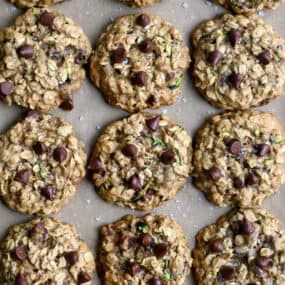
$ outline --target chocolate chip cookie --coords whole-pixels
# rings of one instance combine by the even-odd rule
[[[285,231],[281,228],[279,220],[263,209],[236,209],[220,218],[216,223],[209,226],[200,231],[196,237],[196,247],[193,252],[193,266],[195,270],[195,275],[198,285],[241,284],[254,285],[285,284]]]
[[[55,285],[61,285],[65,284],[72,285],[78,285],[82,284],[91,285],[92,274],[95,269],[95,263],[92,253],[85,242],[78,236],[74,227],[70,225],[51,218],[38,218],[29,222],[13,226],[9,230],[5,238],[0,245],[0,281],[2,285],[46,285],[50,284]]]
[[[141,8],[148,6],[150,6],[154,4],[163,1],[161,0],[120,0],[120,1],[125,3],[132,7]]]
[[[122,120],[117,121],[109,125],[102,133],[97,141],[88,166],[89,170],[93,172],[92,178],[98,193],[102,198],[109,202],[122,206],[126,206],[140,210],[149,210],[172,198],[182,189],[188,178],[190,173],[192,152],[191,138],[183,128],[173,122],[167,117],[163,115],[157,115],[146,113],[138,113]]]
[[[194,153],[194,171],[195,183],[198,188],[205,193],[206,197],[211,201],[220,206],[237,206],[248,207],[260,205],[265,198],[269,197],[275,193],[285,181],[285,132],[275,116],[273,114],[247,110],[248,111],[227,112],[223,114],[214,116],[198,131]]]
[[[119,107],[130,112],[133,112],[149,108],[154,109],[158,108],[164,105],[170,105],[174,103],[181,92],[183,76],[189,65],[190,59],[187,46],[183,42],[182,36],[179,30],[169,23],[166,22],[157,16],[144,14],[135,14],[121,17],[107,27],[107,31],[99,37],[95,51],[90,62],[90,70],[91,78],[95,85],[102,91],[107,102],[112,105]]]
[[[264,9],[276,9],[280,4],[284,2],[284,0],[215,0],[213,1],[223,6],[228,9],[232,9],[234,12],[239,13],[245,13],[258,11]]]
[[[25,119],[16,124],[4,134],[0,136],[0,196],[10,208],[25,214],[31,214],[46,215],[58,212],[70,199],[74,194],[77,186],[81,181],[85,175],[86,155],[84,151],[84,143],[75,136],[72,126],[58,117],[46,114],[40,114],[34,111],[29,111]]]
[[[210,103],[219,108],[231,110],[234,109],[246,109],[252,107],[266,104],[271,100],[282,95],[285,78],[285,40],[270,26],[265,24],[261,18],[253,14],[235,16],[228,14],[224,14],[221,18],[210,20],[203,22],[193,34],[193,42],[195,49],[194,55],[195,61],[193,72],[195,81],[195,85],[200,92]]]
[[[14,4],[20,8],[24,8],[39,7],[46,7],[57,4],[66,0],[9,0],[10,2]]]
[[[184,233],[180,225],[173,219],[167,217],[149,214],[141,217],[130,215],[124,217],[120,220],[112,224],[106,225],[101,228],[100,235],[98,255],[98,273],[103,285],[122,284],[144,284],[151,285],[174,284],[185,284],[186,279],[190,271],[192,260],[190,254],[190,250]]]
[[[32,8],[22,15],[18,17],[13,25],[0,31],[0,98],[9,105],[15,103],[21,106],[33,109],[44,111],[58,107],[62,104],[65,109],[67,104],[72,109],[72,93],[79,88],[85,76],[83,65],[88,58],[91,51],[91,45],[83,30],[70,19],[54,11],[36,8]]]

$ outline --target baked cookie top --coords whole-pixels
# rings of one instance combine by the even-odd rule
[[[261,10],[265,8],[268,9],[276,9],[280,4],[284,2],[284,0],[234,0],[215,0],[213,1],[223,6],[228,9],[232,9],[234,12],[238,13],[242,13],[253,12]]]
[[[44,215],[52,214],[58,212],[70,199],[76,191],[76,187],[81,181],[85,175],[86,155],[84,151],[84,143],[75,136],[72,126],[58,117],[46,114],[40,114],[34,111],[29,111],[25,119],[16,124],[4,134],[0,136],[0,196],[10,208],[22,213]]]
[[[122,206],[126,206],[140,210],[149,210],[172,198],[182,189],[188,178],[190,173],[192,152],[191,139],[185,130],[165,116],[146,113],[138,113],[122,120],[117,121],[109,125],[102,133],[97,141],[89,163],[89,168],[93,173],[92,179],[100,196],[107,201]]]
[[[107,27],[107,31],[99,37],[96,48],[90,62],[90,72],[91,78],[94,83],[103,93],[108,103],[128,111],[133,112],[149,108],[154,109],[164,105],[170,105],[174,103],[181,92],[183,76],[189,65],[190,60],[188,48],[183,42],[182,36],[179,30],[169,23],[166,22],[157,16],[144,14],[135,14],[121,17]]]
[[[277,119],[273,114],[247,110],[248,111],[229,112],[213,116],[200,130],[197,135],[196,143],[194,153],[194,171],[195,183],[198,188],[203,191],[209,200],[220,206],[239,206],[246,207],[260,205],[264,199],[274,194],[285,181],[285,134],[283,129]]]
[[[13,25],[0,31],[0,96],[6,103],[10,105],[14,103],[27,108],[45,111],[53,109],[70,100],[70,95],[79,88],[85,76],[83,65],[88,58],[91,51],[91,45],[83,30],[70,19],[54,11],[36,8],[31,8],[23,15],[18,17]]]
[[[271,100],[282,95],[283,85],[285,81],[285,40],[270,26],[265,24],[261,18],[253,14],[235,16],[228,14],[224,14],[221,18],[205,21],[197,28],[192,37],[195,50],[194,55],[194,65],[193,74],[195,81],[195,85],[200,92],[210,103],[219,108],[224,109],[246,109],[252,107],[266,104]]]
[[[62,2],[66,0],[9,0],[10,2],[14,4],[20,8],[24,8],[39,7],[46,7]]]
[[[118,284],[129,284],[168,285],[185,284],[186,279],[190,272],[192,261],[188,244],[184,233],[180,225],[173,219],[167,217],[150,214],[140,217],[129,215],[114,223],[102,227],[100,233],[98,255],[98,273],[103,285]]]
[[[49,284],[54,285],[61,285],[65,284],[72,285],[77,285],[82,284],[91,285],[92,274],[95,269],[95,264],[93,256],[87,245],[78,235],[75,228],[70,225],[51,218],[38,218],[29,222],[13,226],[10,228],[5,238],[0,245],[0,280],[2,285],[45,285]]]
[[[150,6],[154,4],[163,1],[161,0],[120,0],[120,1],[125,3],[132,7],[141,8],[148,6]]]
[[[209,226],[200,231],[196,237],[196,247],[193,252],[193,266],[195,271],[195,275],[198,285],[240,284],[257,285],[280,284],[285,284],[285,273],[284,269],[285,265],[285,231],[281,229],[279,220],[274,217],[265,210],[261,209],[237,209],[221,217],[216,223]]]

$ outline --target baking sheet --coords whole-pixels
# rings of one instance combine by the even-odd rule
[[[86,178],[80,186],[75,196],[65,208],[56,216],[64,221],[75,225],[82,238],[86,241],[95,254],[98,237],[98,230],[101,225],[112,222],[129,213],[137,213],[129,209],[123,209],[105,202],[95,193],[93,184]],[[73,124],[77,134],[86,142],[86,150],[89,154],[101,129],[112,121],[124,117],[127,113],[106,104],[98,90],[93,87],[90,81],[86,79],[82,87],[75,95],[75,108],[71,113],[59,110],[52,112]],[[207,202],[203,195],[193,186],[189,180],[184,190],[177,195],[175,199],[154,210],[153,212],[170,216],[178,220],[182,225],[193,249],[195,235],[199,229],[214,221],[222,214],[230,210],[226,208],[219,208]],[[94,45],[96,39],[110,21],[121,15],[141,11],[137,9],[132,9],[114,0],[70,0],[53,8],[72,18],[82,26]],[[183,33],[185,42],[190,43],[190,35],[194,28],[203,20],[211,18],[226,11],[204,0],[164,0],[164,2],[143,11],[156,14],[178,26]],[[185,127],[192,137],[205,119],[214,114],[219,112],[202,99],[194,89],[189,73],[185,78],[182,95],[175,105],[160,110]],[[11,211],[4,204],[0,203],[0,238],[2,238],[8,227],[14,224],[26,221],[32,218]],[[20,118],[24,110],[18,107],[9,107],[0,102],[0,134],[10,127],[16,120]],[[273,25],[285,38],[285,4],[275,11],[268,11],[259,13],[267,23]],[[285,195],[285,186],[276,195],[265,202],[263,206],[281,219],[284,227],[285,221],[285,211],[284,207]],[[0,0],[0,28],[8,26],[21,11],[4,0]],[[285,98],[281,98],[260,109],[273,112],[277,115],[285,128]],[[186,285],[195,284],[191,276]],[[99,284],[95,273],[93,284]]]

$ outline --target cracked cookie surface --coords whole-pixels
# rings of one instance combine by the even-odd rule
[[[261,209],[237,209],[221,217],[216,223],[206,227],[197,234],[196,239],[196,247],[193,251],[193,265],[197,282],[198,285],[236,284],[260,285],[277,284],[285,284],[285,231],[281,228],[280,221],[265,210]]]
[[[115,122],[109,125],[102,133],[97,141],[92,155],[88,167],[93,173],[92,179],[100,196],[108,202],[141,210],[149,210],[174,197],[184,186],[190,174],[192,153],[191,138],[183,128],[173,122],[167,117],[163,115],[157,115],[146,113],[139,113]]]
[[[155,109],[165,105],[170,105],[174,103],[181,92],[182,86],[183,76],[189,65],[190,60],[188,48],[183,42],[182,36],[179,30],[172,25],[166,22],[157,16],[144,14],[134,14],[125,16],[118,18],[115,22],[108,26],[106,32],[99,37],[96,48],[90,62],[90,73],[92,81],[102,92],[107,102],[112,105],[119,107],[127,111],[132,112],[143,110],[148,108]]]
[[[87,245],[78,235],[75,228],[70,225],[51,218],[38,218],[29,222],[13,226],[10,228],[5,238],[0,245],[0,280],[2,285],[61,285],[65,284],[74,285],[84,284],[91,285],[91,280],[95,265],[93,255]]]
[[[120,1],[125,3],[132,7],[141,8],[148,6],[150,6],[154,4],[163,1],[161,0],[120,0]]]
[[[9,1],[17,6],[17,7],[22,8],[40,7],[46,7],[60,3],[67,0],[9,0]]]
[[[283,129],[276,117],[272,114],[248,110],[247,111],[229,112],[214,116],[198,131],[194,153],[194,181],[196,185],[206,196],[211,201],[220,206],[237,206],[248,207],[260,205],[264,199],[269,197],[278,191],[280,187],[285,181],[285,134]]]
[[[124,217],[115,223],[103,226],[100,231],[98,257],[98,273],[103,285],[112,284],[151,284],[184,285],[189,274],[192,262],[190,251],[186,237],[180,225],[174,220],[168,217],[160,216],[152,214],[148,215],[141,217],[130,215]]]
[[[193,72],[196,87],[203,96],[213,105],[219,108],[228,110],[237,109],[245,109],[266,104],[273,99],[282,95],[285,79],[284,75],[285,71],[285,40],[270,26],[265,24],[261,18],[253,14],[235,16],[228,14],[224,14],[221,18],[205,21],[197,28],[192,37],[195,50],[193,56],[195,62]]]
[[[35,8],[31,8],[25,13],[17,18],[13,25],[0,31],[0,98],[9,105],[15,103],[23,107],[45,111],[56,108],[67,101],[71,100],[72,93],[79,88],[85,76],[83,65],[88,58],[91,51],[91,45],[83,30],[70,19],[54,11],[45,9]]]
[[[86,155],[84,151],[84,143],[75,136],[72,126],[58,117],[46,114],[40,114],[34,111],[28,111],[26,118],[15,125],[4,134],[0,136],[0,196],[11,209],[28,214],[46,215],[56,213],[69,201],[76,191],[76,187],[81,181],[85,175]]]

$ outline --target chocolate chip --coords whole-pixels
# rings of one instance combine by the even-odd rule
[[[212,51],[214,52],[210,52],[207,57],[207,61],[210,65],[214,66],[220,62],[223,57],[223,54],[219,51]]]
[[[50,13],[46,11],[44,11],[41,15],[39,19],[39,23],[44,26],[49,27],[51,27],[53,25],[54,19],[54,15],[53,15]]]
[[[239,231],[241,234],[250,235],[254,233],[255,232],[255,228],[253,223],[252,223],[246,218],[244,218],[240,226],[240,230]]]
[[[153,51],[154,45],[153,41],[151,39],[148,39],[144,40],[144,41],[140,43],[139,47],[141,51],[141,52],[146,53],[151,53]]]
[[[167,81],[172,81],[175,77],[175,72],[168,72],[166,77]]]
[[[233,267],[229,266],[222,266],[219,272],[221,276],[224,280],[233,280],[236,276],[236,271]]]
[[[266,156],[270,151],[270,146],[268,144],[262,143],[264,144],[258,144],[256,147],[257,155],[261,157]]]
[[[238,74],[234,72],[228,77],[228,79],[231,84],[235,89],[240,90],[241,88],[241,84],[245,78],[245,76],[241,74]]]
[[[21,46],[18,51],[19,56],[24,58],[29,59],[33,57],[34,55],[34,48],[30,45],[26,44],[22,46]]]
[[[212,253],[213,252],[218,253],[223,252],[224,248],[223,240],[219,239],[215,239],[217,240],[212,241],[210,245],[210,249]]]
[[[144,196],[144,200],[146,201],[152,198],[154,194],[154,191],[152,189],[148,189],[145,194]]]
[[[127,58],[127,51],[123,48],[118,48],[114,50],[111,53],[111,58],[112,64],[116,64],[123,63]]]
[[[153,132],[157,131],[158,127],[159,127],[160,117],[161,116],[157,116],[151,119],[146,120],[145,123],[146,121],[146,126]]]
[[[132,85],[134,85],[140,87],[144,87],[146,85],[147,81],[147,74],[143,71],[139,71],[141,72],[134,73],[130,78]]]
[[[15,283],[13,284],[18,285],[29,285],[27,281],[27,280],[23,274],[19,273],[16,278],[15,281]]]
[[[136,24],[141,26],[144,27],[148,26],[150,24],[151,20],[149,15],[145,14],[142,14],[138,16],[136,20]]]
[[[98,171],[99,171],[103,169],[103,165],[102,162],[99,157],[92,157],[90,160],[90,161],[87,168],[89,169],[87,170]]]
[[[260,179],[257,175],[253,173],[249,173],[245,178],[245,185],[248,186],[254,186],[259,184],[260,183]]]
[[[167,150],[163,152],[160,158],[161,162],[167,165],[171,165],[175,160],[175,156],[172,150]]]
[[[43,142],[37,141],[33,146],[33,150],[34,150],[36,154],[41,155],[48,152],[48,148]]]
[[[260,63],[264,65],[268,65],[271,61],[272,60],[272,56],[269,50],[264,50],[266,51],[261,52],[257,57]]]
[[[50,185],[48,185],[42,188],[40,188],[40,192],[42,196],[43,196],[48,200],[53,201],[55,197],[56,193],[56,189],[52,186]]]
[[[241,29],[231,29],[228,34],[229,40],[232,46],[234,47],[239,41],[242,36],[243,32]]]
[[[23,184],[27,184],[29,180],[30,174],[31,176],[31,171],[28,169],[20,171],[16,174],[15,179],[15,180]]]
[[[86,56],[86,52],[82,50],[79,50],[74,60],[74,62],[78,65],[83,65],[85,61]]]
[[[147,100],[146,103],[151,106],[153,106],[157,101],[156,97],[154,96],[156,95],[150,95]]]
[[[238,189],[240,189],[244,187],[244,181],[242,179],[238,178],[234,178],[233,183],[234,187]]]
[[[137,147],[133,144],[126,144],[122,150],[122,153],[127,156],[131,158],[135,158],[137,155],[138,151]]]
[[[31,231],[33,233],[37,233],[35,234],[40,233],[47,233],[48,231],[45,227],[44,223],[42,222],[38,222],[40,223],[35,224]]]
[[[222,173],[221,169],[217,167],[213,167],[212,169],[211,167],[210,173],[210,177],[211,177],[213,181],[219,181],[220,177],[221,179]]]
[[[148,247],[152,245],[154,241],[153,238],[150,234],[146,233],[145,233],[141,235],[140,238],[140,242],[144,247]]]
[[[154,246],[154,254],[157,258],[161,258],[165,256],[166,255],[169,248],[169,244],[167,243],[159,243]]]
[[[256,261],[256,265],[260,268],[264,270],[271,266],[272,264],[272,259],[267,257],[266,257],[261,256],[257,257]]]
[[[136,243],[136,239],[133,237],[127,236],[123,236],[120,240],[120,247],[125,250],[125,249],[129,249],[133,247]]]
[[[78,252],[76,251],[69,251],[71,252],[66,252],[64,253],[64,257],[66,261],[68,264],[68,266],[72,266],[78,262],[79,258]]]
[[[129,273],[133,276],[134,276],[141,272],[142,270],[142,268],[140,264],[136,262],[131,262],[130,264],[129,262],[128,268],[129,266],[128,270],[129,268]]]
[[[235,155],[239,155],[241,153],[242,147],[241,143],[237,140],[235,139],[231,139],[233,140],[230,140],[227,144],[230,152]]]
[[[154,277],[156,278],[152,278],[146,283],[149,285],[162,285],[162,282],[160,278],[158,278]]]
[[[78,285],[89,282],[90,280],[91,282],[91,276],[86,272],[81,271],[78,275],[77,283]]]
[[[26,259],[27,255],[26,250],[24,246],[17,246],[15,249],[14,255],[16,259],[20,261],[24,261]]]
[[[129,185],[132,189],[137,190],[141,190],[142,188],[142,186],[139,179],[137,175],[133,175],[130,179],[129,181]]]
[[[1,95],[5,96],[5,97],[13,93],[14,89],[14,84],[10,82],[6,81],[1,83],[0,84],[0,91]]]
[[[53,155],[54,159],[59,162],[63,162],[67,157],[67,150],[63,147],[58,147],[54,150]]]
[[[72,96],[68,96],[68,98],[64,101],[61,103],[60,108],[66,111],[70,111],[73,110],[74,106],[73,100]]]
[[[39,113],[37,111],[33,110],[29,110],[29,112],[28,110],[25,116],[25,118],[32,118],[37,119],[39,117]]]

